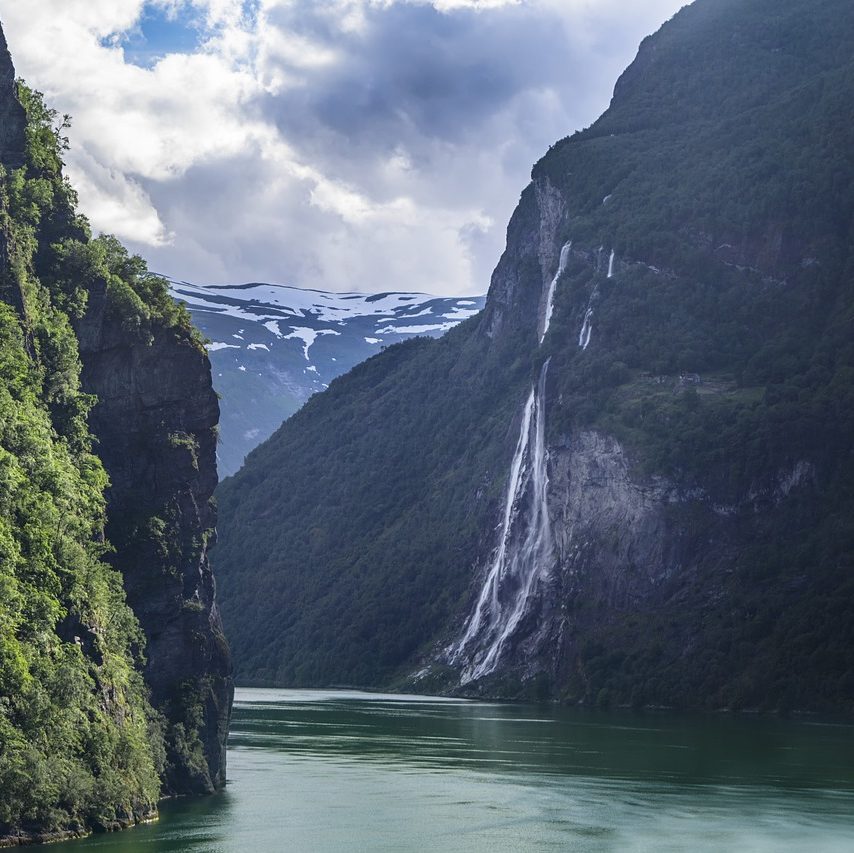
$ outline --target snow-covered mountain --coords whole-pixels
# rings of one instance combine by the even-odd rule
[[[218,451],[220,477],[235,473],[246,454],[270,435],[313,394],[324,389],[335,378],[384,347],[420,334],[436,337],[482,309],[485,297],[445,298],[420,293],[390,292],[372,294],[356,292],[336,293],[263,283],[216,286],[202,286],[172,281],[173,296],[187,305],[196,324],[210,341],[208,347],[213,368],[214,385],[221,396],[221,440]]]

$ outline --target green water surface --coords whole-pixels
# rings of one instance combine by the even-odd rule
[[[214,797],[164,804],[159,822],[125,832],[60,845],[61,853],[254,853],[258,851],[685,851],[854,852],[854,725],[757,718],[584,711],[548,706],[524,706],[352,692],[246,689],[238,691],[229,749],[229,781],[226,791]]]

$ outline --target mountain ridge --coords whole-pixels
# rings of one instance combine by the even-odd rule
[[[220,490],[222,599],[244,682],[307,686],[342,683],[490,696],[552,698],[581,703],[849,711],[854,708],[853,597],[845,567],[851,564],[850,490],[852,413],[852,142],[847,116],[854,100],[854,69],[846,45],[854,30],[854,13],[842,0],[730,3],[696,0],[642,45],[637,62],[622,76],[610,108],[591,128],[559,142],[539,161],[514,213],[483,312],[431,344],[391,347],[318,395],[254,454]],[[546,501],[550,542],[531,532],[540,499]],[[811,22],[807,39],[793,37],[805,14]],[[251,606],[256,616],[250,627],[239,616]]]
[[[439,336],[483,307],[484,297],[441,297],[429,294],[401,292],[335,292],[263,283],[232,285],[197,285],[171,281],[173,297],[187,305],[196,325],[211,341],[207,346],[212,363],[215,388],[220,393],[221,419],[218,459],[222,477],[237,472],[246,454],[268,437],[313,394],[326,388],[330,382],[382,348],[416,335]]]

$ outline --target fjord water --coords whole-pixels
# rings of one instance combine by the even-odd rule
[[[75,853],[236,853],[276,851],[769,851],[852,851],[854,843],[854,727],[846,724],[761,718],[580,711],[545,705],[513,705],[351,692],[247,689],[238,691],[229,750],[228,790],[214,797],[165,804],[159,823],[61,846]]]

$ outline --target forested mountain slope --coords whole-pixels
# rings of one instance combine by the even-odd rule
[[[0,846],[122,827],[154,814],[160,795],[211,791],[224,783],[224,753],[231,698],[230,664],[214,600],[207,548],[215,522],[210,497],[216,484],[215,433],[218,411],[206,354],[186,312],[173,303],[166,284],[110,237],[92,239],[86,221],[75,212],[76,194],[62,175],[63,123],[33,90],[18,82],[0,29]]]
[[[218,569],[225,622],[244,683],[389,685],[406,682],[422,689],[642,705],[854,710],[854,125],[854,8],[845,0],[697,0],[642,44],[636,60],[618,81],[610,108],[591,128],[557,143],[537,165],[508,228],[507,248],[493,276],[485,310],[438,341],[416,341],[391,348],[335,381],[251,455],[244,469],[221,487]]]

